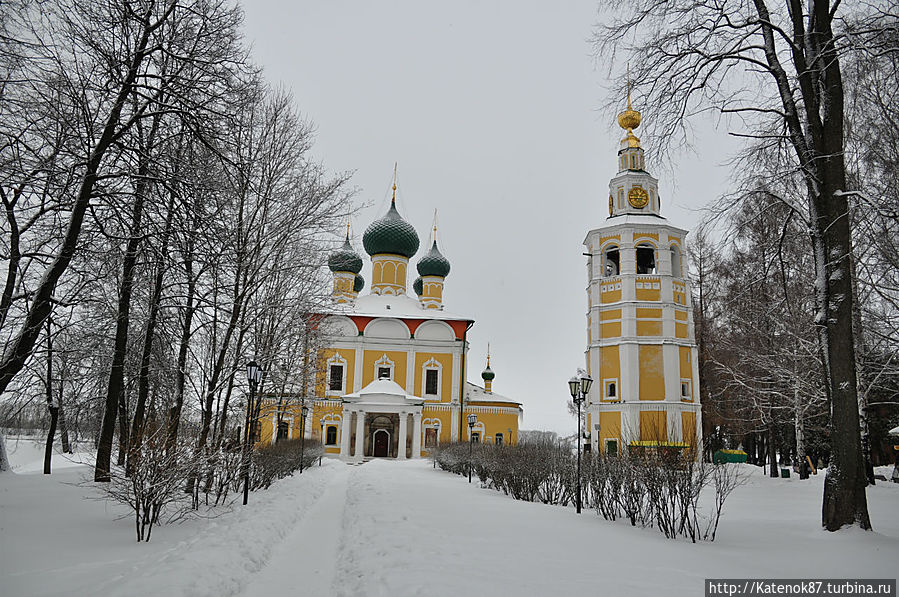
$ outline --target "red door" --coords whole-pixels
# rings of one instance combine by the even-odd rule
[[[374,450],[373,455],[376,457],[387,457],[388,455],[389,436],[388,432],[382,429],[383,430],[377,430],[374,435]]]

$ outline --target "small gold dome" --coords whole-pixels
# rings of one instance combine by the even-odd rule
[[[620,127],[626,130],[632,130],[638,128],[641,122],[641,116],[640,112],[633,110],[629,104],[628,109],[618,114],[618,122]]]

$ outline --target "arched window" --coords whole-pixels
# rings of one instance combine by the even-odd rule
[[[337,445],[337,426],[333,425],[329,425],[326,430],[326,445]]]
[[[656,274],[656,266],[655,249],[652,245],[646,244],[641,244],[636,247],[637,274]]]
[[[676,278],[682,278],[683,276],[681,254],[679,248],[675,245],[671,245],[671,262],[672,276]]]
[[[603,251],[603,276],[606,277],[617,276],[620,272],[620,255],[618,247],[615,245],[611,245]]]
[[[504,437],[502,433],[497,433],[495,437],[495,445],[503,445],[504,441]]]

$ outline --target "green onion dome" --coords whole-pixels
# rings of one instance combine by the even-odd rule
[[[404,220],[398,212],[394,201],[392,201],[390,208],[386,215],[368,226],[363,236],[363,245],[367,253],[371,256],[388,253],[400,255],[410,258],[415,255],[419,247],[419,238],[413,226]]]
[[[417,277],[413,283],[413,290],[417,296],[421,296],[423,293],[423,282],[421,277]]]
[[[361,271],[363,264],[361,257],[352,249],[348,235],[343,246],[335,252],[331,253],[328,259],[328,267],[333,272],[349,272],[357,274]]]
[[[492,370],[488,364],[486,368],[481,374],[481,376],[484,381],[491,381],[495,378],[495,374]]]
[[[354,279],[354,283],[353,290],[357,293],[361,291],[364,287],[365,282],[363,276],[356,274]]]
[[[418,273],[422,276],[435,276],[446,277],[450,271],[450,262],[439,252],[435,239],[429,252],[418,262],[417,267]]]

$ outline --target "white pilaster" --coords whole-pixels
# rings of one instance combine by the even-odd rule
[[[455,442],[459,441],[458,431],[459,429],[460,403],[456,402],[452,404],[451,419],[451,426],[450,441]]]
[[[413,413],[413,431],[412,454],[412,459],[417,459],[421,457],[421,438],[422,430],[421,426],[422,416],[421,411]]]
[[[345,408],[343,410],[340,428],[341,437],[340,456],[343,459],[349,458],[352,411]]]
[[[398,448],[397,459],[406,459],[407,433],[408,413],[402,411],[399,415],[399,429]]]
[[[354,456],[357,460],[363,458],[364,434],[365,412],[361,410],[357,411],[356,431],[355,436],[356,440],[355,447]]]

